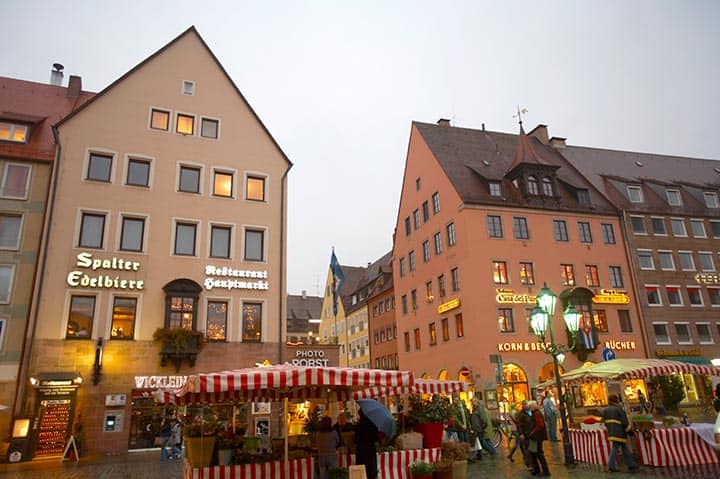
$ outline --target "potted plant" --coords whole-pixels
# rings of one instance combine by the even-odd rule
[[[218,424],[216,415],[210,408],[206,407],[193,420],[184,426],[182,431],[187,455],[187,459],[193,467],[209,467],[212,461],[212,457],[217,438]]]
[[[232,457],[234,453],[234,450],[242,444],[242,436],[237,436],[233,434],[232,429],[224,425],[218,427],[217,438],[217,447],[218,465],[230,465],[232,462]]]
[[[432,463],[424,462],[414,462],[409,467],[411,476],[416,479],[432,479],[432,475],[434,470],[434,467]]]
[[[450,403],[449,398],[437,395],[435,395],[428,399],[424,399],[420,396],[414,395],[410,397],[410,408],[409,419],[417,431],[423,434],[423,444],[425,448],[433,448],[440,447],[442,441],[443,429],[443,425],[450,417]]]
[[[161,344],[161,349],[160,353],[161,361],[161,366],[165,367],[168,361],[173,362],[178,373],[182,361],[187,360],[190,366],[194,367],[197,354],[205,346],[205,337],[204,333],[184,328],[157,328],[153,335],[153,341]]]
[[[467,461],[470,456],[470,445],[463,441],[447,441],[442,443],[441,448],[441,461],[445,467],[450,469],[450,475],[452,479],[467,479]]]
[[[344,467],[331,467],[328,471],[327,479],[348,479],[349,475],[348,469]]]

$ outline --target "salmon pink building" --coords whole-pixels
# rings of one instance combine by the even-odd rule
[[[553,324],[555,341],[572,346],[563,363],[566,369],[602,360],[603,349],[611,349],[619,357],[646,357],[645,343],[618,211],[560,155],[565,139],[548,138],[547,128],[542,124],[526,135],[522,128],[519,135],[456,127],[442,119],[436,124],[412,123],[394,240],[393,265],[400,369],[409,369],[418,376],[469,380],[477,390],[500,392],[502,400],[514,402],[530,397],[536,384],[553,378],[552,358],[529,329],[528,317],[544,284],[559,297]],[[563,311],[570,303],[582,314],[580,333],[571,344],[561,315]]]

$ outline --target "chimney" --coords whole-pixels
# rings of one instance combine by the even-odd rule
[[[442,118],[437,121],[437,125],[443,127],[449,127],[451,126],[450,121],[449,119],[444,119]]]
[[[56,86],[61,86],[63,79],[63,73],[64,65],[57,63],[53,63],[53,69],[51,72],[50,80],[50,84]]]
[[[482,123],[481,126],[483,133],[485,130],[485,123]]]
[[[75,99],[79,97],[82,88],[82,84],[81,77],[76,75],[71,75],[69,79],[68,88],[66,96],[70,99]]]
[[[553,137],[548,141],[550,141],[550,145],[556,148],[565,148],[566,146],[566,138],[558,137]]]
[[[543,144],[548,145],[549,143],[547,125],[540,124],[533,129],[533,130],[528,133],[528,135],[536,138]]]
[[[306,290],[302,290],[301,293],[302,299],[307,299],[307,292]]]

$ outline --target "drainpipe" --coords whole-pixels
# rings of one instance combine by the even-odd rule
[[[281,178],[282,187],[281,188],[281,213],[280,236],[280,262],[281,268],[285,265],[284,274],[280,275],[279,297],[278,338],[278,352],[279,364],[283,364],[283,343],[282,339],[285,332],[283,329],[283,320],[285,313],[282,306],[284,297],[286,297],[285,284],[284,278],[287,273],[287,269],[285,263],[285,236],[287,208],[286,203],[287,176],[293,165],[290,162],[288,167]]]
[[[622,212],[622,225],[621,225],[624,238],[623,244],[628,262],[629,272],[631,279],[631,283],[635,291],[636,304],[636,308],[638,315],[640,331],[645,351],[647,357],[650,357],[649,341],[648,340],[646,328],[647,324],[644,312],[641,303],[642,299],[640,287],[633,265],[633,258],[629,248],[629,240],[631,233],[628,228],[627,217],[627,210],[623,209]]]

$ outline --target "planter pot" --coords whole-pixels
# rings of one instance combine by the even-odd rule
[[[452,473],[452,469],[436,469],[433,473],[433,479],[453,479]]]
[[[443,434],[443,423],[421,423],[416,426],[416,431],[417,431],[423,434],[423,448],[436,448],[441,446]]]
[[[218,452],[218,465],[230,465],[232,462],[233,450],[231,449],[219,449]]]
[[[467,479],[467,459],[462,461],[454,461],[452,465],[452,479]]]
[[[203,437],[187,437],[184,439],[185,443],[187,459],[193,467],[209,467],[211,464],[213,452],[216,440],[216,436],[205,436]]]
[[[412,478],[415,479],[433,479],[433,477],[432,473],[428,474],[422,474],[412,475]]]

